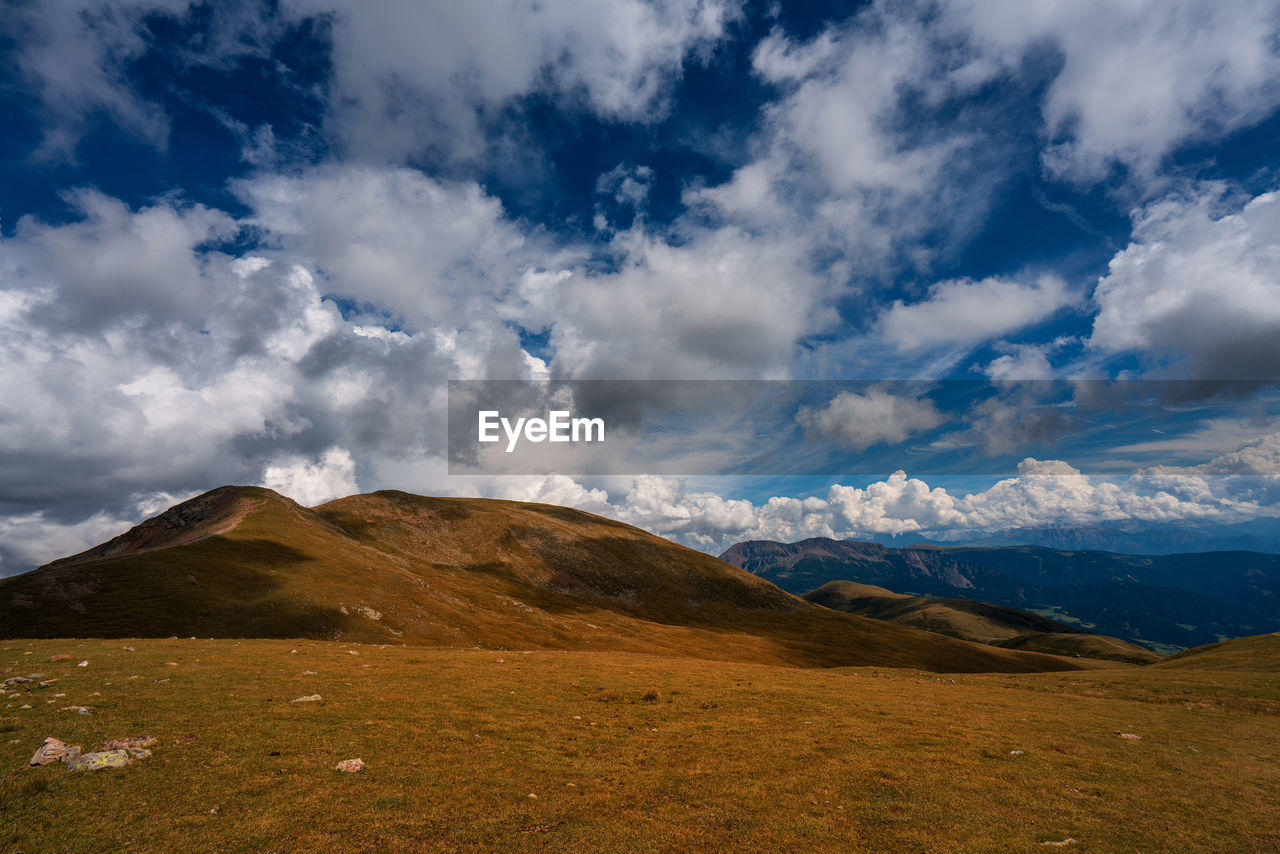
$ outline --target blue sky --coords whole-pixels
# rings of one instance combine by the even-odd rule
[[[1280,9],[1274,2],[997,2],[739,3],[723,0],[413,3],[294,0],[205,4],[176,0],[30,0],[9,5],[0,32],[0,378],[0,573],[8,574],[100,541],[174,501],[227,482],[266,483],[306,503],[378,488],[547,500],[608,514],[713,551],[742,538],[972,531],[1118,520],[1230,522],[1278,513],[1276,377],[1280,356],[1280,85]],[[857,380],[866,384],[790,416],[789,429],[864,462],[799,478],[713,477],[717,464],[605,475],[448,475],[444,394],[448,379]],[[1099,401],[1099,391],[1136,380],[1151,380],[1142,404]],[[960,381],[999,381],[981,406],[944,392]],[[892,380],[944,382],[906,395]],[[1048,408],[1036,388],[1070,391]],[[723,448],[751,439],[742,423]]]

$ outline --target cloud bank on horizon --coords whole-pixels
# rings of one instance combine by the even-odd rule
[[[0,211],[0,574],[10,574],[103,540],[173,501],[227,482],[266,484],[307,503],[378,488],[519,498],[582,506],[713,551],[740,539],[970,531],[1110,521],[1232,522],[1280,514],[1280,425],[1275,387],[1280,356],[1280,8],[1274,2],[868,2],[834,16],[777,4],[715,0],[491,0],[464,4],[294,0],[208,4],[178,0],[30,0],[4,15]],[[1056,429],[1072,407],[1033,408],[1017,389],[964,411],[876,390],[836,397],[799,415],[810,432],[858,451],[903,443],[898,473],[867,480],[447,475],[446,384],[449,379],[581,379],[1158,380],[1186,384],[1174,417],[1136,433],[1118,417],[1084,433]],[[1030,434],[1053,444],[1053,458],[1025,458],[1015,476],[939,487],[913,463],[914,440],[957,417],[986,453],[1007,453]],[[1101,445],[1136,462],[1127,478],[1080,473]]]

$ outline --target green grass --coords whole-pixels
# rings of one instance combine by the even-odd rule
[[[1277,674],[1137,668],[1047,674],[950,676],[879,668],[806,669],[605,652],[459,650],[281,640],[13,640],[0,644],[2,676],[41,672],[60,681],[0,702],[0,848],[15,851],[689,851],[1019,851],[1071,837],[1079,851],[1274,851],[1280,848],[1280,684]],[[60,766],[23,767],[49,734],[90,748],[111,737],[138,734],[158,736],[153,757],[122,770],[75,774]],[[359,756],[369,764],[364,773],[345,775],[331,769],[339,760]],[[54,711],[72,703],[95,706],[92,717]],[[323,694],[321,703],[289,704],[288,699]],[[47,661],[61,651],[77,656],[70,662]]]

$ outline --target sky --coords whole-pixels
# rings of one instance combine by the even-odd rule
[[[1280,515],[1280,4],[1263,0],[956,0],[789,4],[724,0],[272,0],[13,0],[0,19],[0,576],[13,574],[102,541],[177,501],[226,483],[265,484],[308,505],[375,488],[546,501],[602,513],[714,553],[742,539],[961,533],[1102,522],[1227,523]],[[851,382],[770,421],[720,409],[714,435],[687,456],[639,431],[618,438],[650,461],[515,474],[450,471],[447,421],[449,380],[644,381],[646,412],[668,418],[670,381]],[[783,436],[810,443],[822,461],[742,470],[725,464],[745,447]]]

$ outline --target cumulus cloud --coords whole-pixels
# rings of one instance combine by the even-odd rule
[[[996,276],[977,281],[966,279],[944,281],[931,286],[923,300],[911,304],[896,299],[878,319],[878,331],[899,350],[916,351],[937,346],[976,344],[1045,320],[1060,310],[1078,302],[1079,298],[1058,276],[1045,275],[1028,284]]]
[[[1088,345],[1104,353],[1137,351],[1157,365],[1184,362],[1197,377],[1219,380],[1274,379],[1280,360],[1280,216],[1280,193],[1263,193],[1228,214],[1220,186],[1209,185],[1191,193],[1169,197],[1137,211],[1132,243],[1110,260],[1107,275],[1099,280],[1094,296],[1098,309]]]
[[[901,442],[912,436],[933,429],[946,419],[930,399],[894,395],[882,389],[872,389],[864,394],[845,391],[838,394],[823,408],[801,407],[797,412],[796,421],[819,436],[860,452],[875,444]]]
[[[342,448],[330,448],[315,461],[299,456],[287,456],[268,465],[263,476],[262,485],[291,498],[305,506],[313,506],[338,497],[342,497],[359,492],[355,461],[349,452]]]

